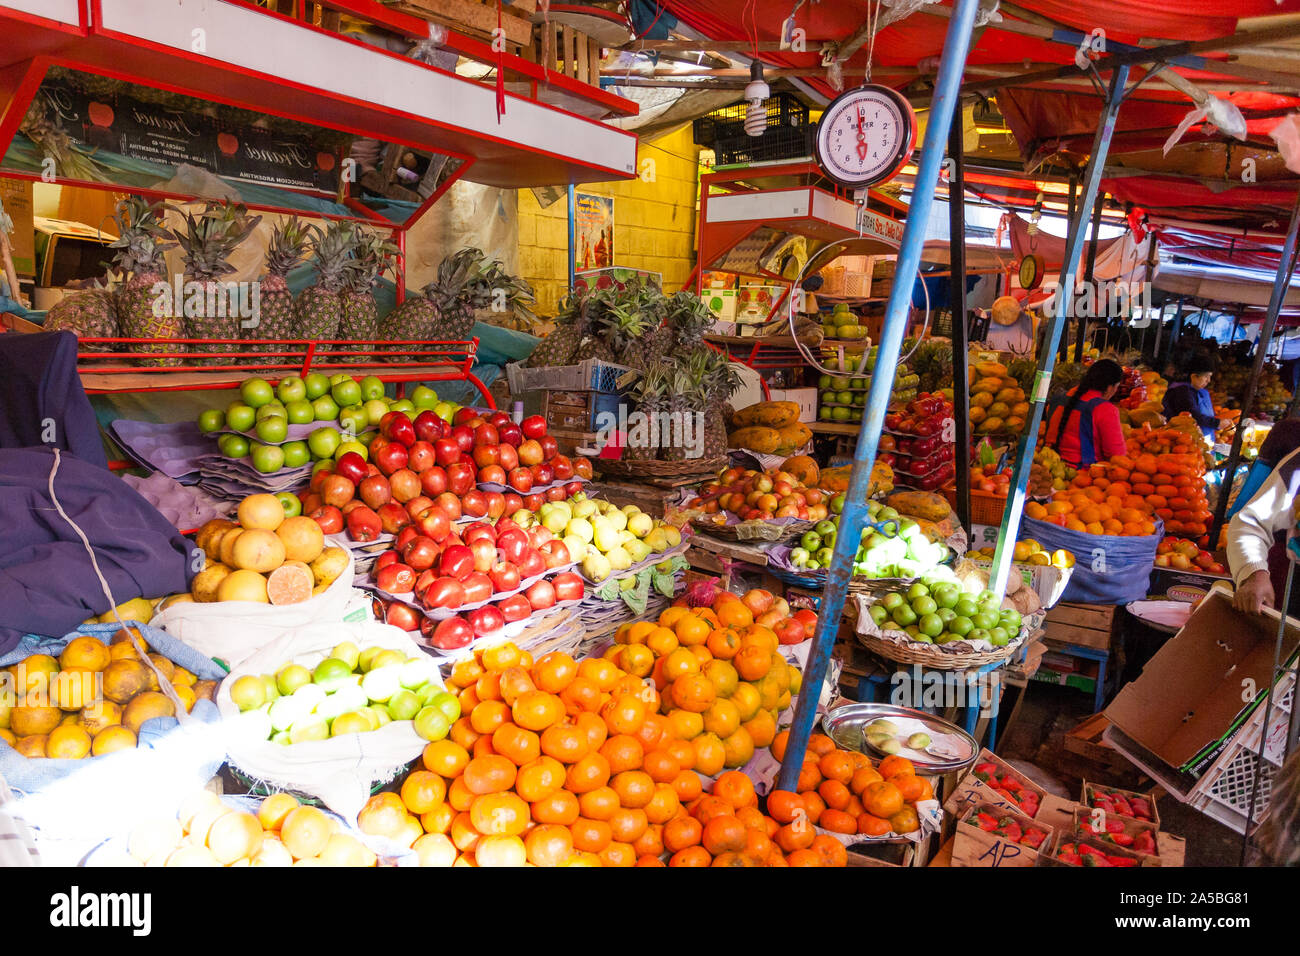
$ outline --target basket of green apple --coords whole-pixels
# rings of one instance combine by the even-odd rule
[[[966,590],[950,569],[943,567],[906,586],[881,595],[852,594],[848,610],[860,643],[877,655],[904,664],[917,664],[936,669],[965,670],[1001,661],[1012,657],[1031,629],[1010,602],[988,590],[975,592]]]

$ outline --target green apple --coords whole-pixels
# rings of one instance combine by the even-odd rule
[[[287,442],[280,446],[284,456],[285,467],[292,468],[299,468],[311,462],[311,453],[306,441],[296,440]]]
[[[293,402],[306,400],[307,392],[305,381],[296,375],[291,375],[282,379],[276,389],[276,397],[287,406]]]
[[[287,437],[288,425],[287,419],[273,416],[259,421],[255,428],[256,435],[260,441],[270,444],[277,444],[284,441]]]
[[[367,446],[355,440],[342,441],[337,447],[334,457],[336,461],[349,452],[355,452],[360,455],[363,459],[368,461],[368,450]]]
[[[338,382],[331,387],[331,395],[335,402],[344,407],[360,404],[362,397],[360,385],[349,376],[345,376],[345,380]]]
[[[258,423],[268,418],[277,417],[287,420],[287,408],[276,400],[275,400],[255,410],[255,419]]]
[[[450,730],[451,724],[443,711],[434,705],[428,705],[421,709],[414,718],[414,728],[417,734],[424,739],[431,741],[444,739]]]
[[[294,693],[298,688],[311,683],[312,675],[304,666],[296,664],[289,664],[282,668],[275,676],[277,686],[281,694],[287,696]]]
[[[959,617],[966,618],[971,618],[978,612],[978,608],[975,602],[969,596],[963,595],[953,604],[953,609]]]
[[[242,458],[249,454],[250,446],[249,440],[241,435],[231,434],[223,434],[218,441],[218,446],[222,454],[229,458],[234,459]]]
[[[355,670],[358,664],[360,655],[360,651],[356,644],[350,641],[340,643],[333,648],[330,656],[347,664],[350,670]]]
[[[912,600],[911,605],[912,609],[920,616],[924,616],[934,614],[937,610],[937,605],[933,598],[927,595]]]
[[[374,659],[382,652],[383,648],[379,646],[371,646],[360,651],[357,663],[356,668],[362,672],[368,672],[373,666]]]
[[[242,432],[252,428],[256,420],[256,409],[242,402],[235,401],[228,406],[225,415],[226,422],[229,428]]]
[[[323,426],[312,431],[307,438],[307,445],[314,458],[321,459],[333,458],[341,441],[340,433],[334,428]]]
[[[318,372],[311,372],[303,379],[306,392],[306,399],[314,400],[327,394],[331,384],[328,377]]]
[[[311,402],[315,421],[336,421],[340,410],[338,405],[328,393],[318,397]]]
[[[325,719],[315,715],[307,715],[293,724],[289,731],[290,742],[296,744],[316,740],[324,740],[329,738],[329,728]]]
[[[363,401],[368,401],[382,398],[385,393],[385,385],[379,378],[373,375],[368,375],[359,382]]]
[[[818,550],[822,545],[822,538],[814,529],[804,533],[800,540],[802,547],[810,552]]]
[[[417,410],[412,402],[408,399],[400,399],[391,403],[390,409],[394,411],[401,411],[406,412],[408,416],[413,417],[417,414]]]
[[[241,397],[245,403],[254,408],[258,408],[272,401],[275,397],[275,391],[265,379],[254,377],[245,380],[240,387]]]
[[[387,403],[379,399],[372,399],[365,402],[362,407],[367,418],[367,424],[372,426],[378,425],[381,420],[389,411],[389,407]]]
[[[421,708],[420,702],[413,691],[406,689],[402,689],[389,698],[386,708],[393,720],[409,720],[414,718]]]
[[[972,621],[967,617],[961,616],[957,616],[947,623],[948,630],[959,637],[966,637],[973,629]]]
[[[422,410],[435,408],[439,401],[438,395],[432,388],[423,385],[419,385],[412,390],[410,398],[417,408]]]
[[[280,501],[286,518],[299,516],[302,512],[301,501],[296,494],[287,491],[276,493],[276,498]]]
[[[461,706],[458,698],[444,689],[439,688],[429,701],[429,705],[434,707],[441,711],[448,721],[453,723],[461,716]]]
[[[917,620],[917,616],[910,606],[904,603],[897,606],[891,612],[891,616],[895,623],[905,627],[909,625],[914,624]]]
[[[451,423],[459,406],[454,403],[447,401],[440,401],[434,406],[433,410],[438,417],[449,423]]]
[[[198,426],[201,432],[206,434],[218,431],[225,427],[225,415],[220,409],[208,409],[201,413],[198,419]]]
[[[929,613],[920,617],[917,626],[921,633],[932,638],[938,637],[943,631],[945,626],[943,621],[937,614]]]
[[[339,421],[344,430],[356,434],[365,430],[370,424],[368,416],[363,405],[347,405],[339,412]]]
[[[289,402],[286,406],[286,416],[289,424],[311,424],[315,419],[315,411],[313,405],[304,399]]]
[[[279,446],[259,444],[254,443],[251,448],[251,455],[253,467],[262,474],[270,474],[280,471],[284,466],[284,452]]]

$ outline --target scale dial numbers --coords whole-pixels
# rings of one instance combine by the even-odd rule
[[[907,100],[894,90],[879,86],[867,86],[845,92],[828,106],[819,124],[816,141],[816,158],[829,178],[846,187],[860,188],[884,181],[897,174],[910,157],[916,136],[916,119]]]

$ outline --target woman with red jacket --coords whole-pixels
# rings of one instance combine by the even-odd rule
[[[1118,408],[1111,402],[1124,376],[1122,367],[1111,359],[1101,359],[1092,364],[1079,384],[1051,415],[1046,434],[1046,446],[1054,448],[1070,467],[1083,468],[1116,455],[1124,455],[1126,448]]]

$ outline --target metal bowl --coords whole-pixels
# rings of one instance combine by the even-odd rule
[[[839,747],[882,757],[886,754],[866,742],[861,729],[875,720],[883,718],[907,718],[923,723],[932,737],[940,735],[956,738],[961,742],[962,754],[950,758],[929,753],[922,759],[910,758],[919,772],[935,775],[964,771],[974,763],[980,752],[979,744],[961,728],[935,715],[905,707],[884,703],[851,703],[835,707],[824,715],[822,720],[825,731]]]

